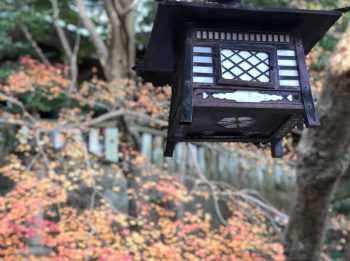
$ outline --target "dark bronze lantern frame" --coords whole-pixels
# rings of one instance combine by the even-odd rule
[[[243,6],[232,3],[194,3],[174,1],[161,1],[159,5],[154,26],[144,60],[135,67],[138,74],[155,85],[172,84],[172,95],[167,142],[164,156],[172,156],[175,144],[184,141],[271,143],[272,155],[280,158],[283,154],[281,141],[292,129],[305,123],[307,127],[319,126],[311,91],[305,56],[339,18],[343,13],[339,11],[317,11]]]

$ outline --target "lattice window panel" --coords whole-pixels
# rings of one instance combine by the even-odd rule
[[[224,49],[220,49],[221,65],[221,77],[226,80],[249,81],[265,83],[271,82],[270,67],[270,58],[268,53],[264,52],[250,51],[242,50]]]

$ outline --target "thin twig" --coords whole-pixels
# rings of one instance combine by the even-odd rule
[[[259,194],[250,190],[244,190],[238,191],[234,188],[226,183],[218,182],[211,183],[207,178],[202,172],[200,168],[193,149],[192,145],[189,145],[190,150],[194,166],[199,177],[201,181],[209,187],[213,196],[214,202],[214,206],[217,214],[221,222],[228,223],[223,219],[218,202],[218,198],[215,194],[215,188],[213,184],[217,184],[230,190],[230,195],[237,196],[259,208],[263,210],[266,216],[270,221],[274,227],[275,231],[279,233],[279,229],[277,229],[276,220],[269,213],[273,213],[278,219],[278,223],[285,225],[288,221],[288,216],[262,201],[262,200],[258,199],[253,196],[249,195],[249,193],[254,194]],[[221,195],[226,193],[220,192]]]
[[[34,39],[32,35],[27,26],[23,25],[24,24],[19,24],[19,26],[20,28],[27,40],[31,45],[34,50],[42,61],[46,66],[50,66],[51,64],[47,58],[46,57],[44,53],[37,43]]]
[[[86,9],[85,4],[83,0],[75,0],[76,5],[80,18],[81,19],[83,24],[88,31],[93,44],[95,47],[100,61],[103,67],[105,67],[107,63],[108,57],[109,54],[108,49],[105,43],[99,34],[98,34],[96,26],[90,17],[89,18],[88,12]]]
[[[58,5],[57,0],[49,0],[51,4],[53,12],[53,22],[55,27],[60,41],[63,48],[65,54],[68,58],[72,56],[73,54],[73,52],[71,48],[67,37],[64,31],[60,25],[59,26],[58,22],[60,11]]]
[[[81,38],[80,34],[77,32],[74,46],[72,56],[70,57],[71,71],[71,84],[70,91],[75,90],[77,86],[78,80],[78,70],[77,59],[79,51]]]
[[[194,150],[191,143],[188,146],[191,154],[192,160],[193,163],[196,170],[196,172],[203,183],[205,183],[209,188],[213,198],[214,207],[217,215],[220,221],[223,225],[227,226],[228,224],[224,218],[221,211],[219,204],[219,200],[216,194],[215,193],[215,188],[211,182],[210,184],[210,182],[202,172],[200,168],[197,160],[195,156]]]
[[[71,47],[67,36],[65,32],[61,26],[58,23],[59,16],[60,12],[57,0],[49,0],[51,3],[52,8],[53,12],[53,17],[54,25],[56,29],[59,39],[64,51],[66,57],[70,64],[71,80],[71,85],[69,89],[71,91],[76,88],[76,86],[78,74],[77,57],[79,49],[80,41],[80,34],[78,30],[77,29],[75,42],[73,50]]]
[[[17,99],[13,97],[6,95],[2,93],[0,93],[0,100],[2,100],[7,101],[16,105],[22,110],[25,117],[27,117],[30,121],[35,122],[37,121],[26,109],[23,103]]]

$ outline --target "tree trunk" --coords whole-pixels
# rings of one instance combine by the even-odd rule
[[[123,73],[123,54],[126,50],[123,50],[123,46],[121,40],[121,35],[122,31],[121,30],[119,22],[117,25],[113,25],[109,26],[110,30],[109,31],[109,37],[108,50],[109,54],[106,66],[104,67],[105,75],[108,81],[113,81],[118,82],[117,84],[119,85],[119,80],[124,76]]]
[[[349,165],[350,159],[350,111],[349,107],[350,95],[350,25],[343,38],[337,47],[335,53],[330,62],[317,110],[319,114],[322,126],[316,129],[310,129],[305,131],[299,146],[298,151],[299,158],[297,168],[297,187],[295,196],[290,213],[290,220],[286,230],[285,241],[286,252],[289,261],[319,261],[330,202],[334,188],[337,182],[344,173]]]
[[[125,53],[125,64],[124,69],[125,67],[124,75],[131,77],[134,75],[134,71],[132,69],[133,65],[134,67],[136,51],[135,53],[136,47],[136,43],[134,26],[135,16],[135,9],[132,9],[126,14],[124,22],[125,40],[126,46],[125,46],[127,51]]]
[[[120,8],[125,11],[117,11],[117,8],[112,9],[113,5],[106,4],[105,8],[109,13],[110,20],[109,41],[108,47],[109,51],[108,63],[105,69],[107,78],[110,81],[117,81],[124,77],[131,77],[133,72],[131,68],[134,64],[135,60],[135,48],[136,44],[135,39],[134,23],[135,17],[135,9],[133,8],[127,9],[130,5],[130,0],[114,0],[119,2]],[[114,14],[113,10],[115,10]]]
[[[135,11],[137,0],[131,2],[128,0],[103,0],[105,10],[108,18],[108,39],[106,44],[101,36],[97,31],[96,26],[93,21],[89,16],[83,0],[75,0],[76,6],[84,26],[89,31],[90,37],[103,68],[107,81],[116,81],[116,86],[120,86],[119,80],[123,77],[132,76],[132,70],[131,69],[135,61],[135,33],[134,29]]]

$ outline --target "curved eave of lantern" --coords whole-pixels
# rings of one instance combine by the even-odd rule
[[[134,67],[137,72],[144,80],[152,82],[156,86],[167,84],[172,84],[173,80],[176,54],[183,47],[185,30],[187,22],[193,22],[197,24],[205,24],[212,27],[223,28],[230,28],[235,25],[247,28],[277,30],[297,30],[300,34],[305,50],[305,54],[309,53],[314,46],[326,33],[329,29],[342,15],[342,11],[319,11],[283,8],[279,8],[248,6],[241,6],[211,2],[209,3],[199,3],[175,1],[164,1],[159,4],[149,44],[144,59],[144,60]]]

